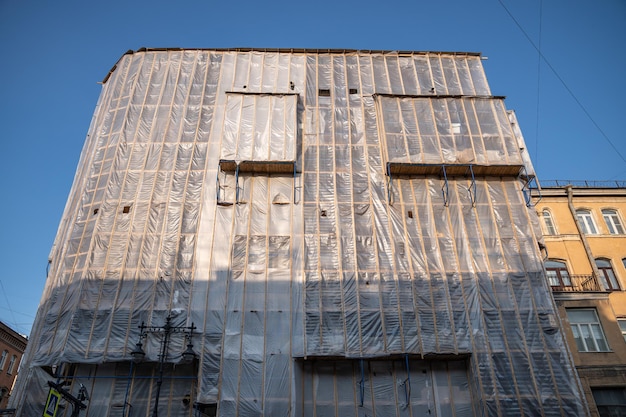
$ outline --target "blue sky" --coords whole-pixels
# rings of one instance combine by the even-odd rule
[[[314,2],[260,1],[112,1],[97,3],[82,1],[0,0],[0,43],[1,49],[0,86],[0,187],[4,196],[0,211],[0,320],[28,335],[45,283],[47,257],[53,242],[100,89],[99,83],[126,50],[146,47],[216,48],[220,47],[321,48],[480,52],[489,59],[483,62],[493,95],[505,95],[507,108],[515,109],[540,181],[552,179],[591,180],[626,180],[626,104],[626,2],[622,0],[525,0],[361,1],[319,0]],[[546,61],[539,62],[538,46]]]

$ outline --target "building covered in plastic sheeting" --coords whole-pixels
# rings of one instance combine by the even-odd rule
[[[143,49],[125,54],[106,77],[50,258],[49,276],[12,403],[23,417],[40,414],[48,396],[48,381],[60,384],[75,397],[84,386],[86,416],[244,416],[376,416],[380,417],[455,416],[583,416],[588,414],[544,274],[538,245],[537,216],[529,207],[528,185],[534,176],[514,114],[505,108],[503,98],[492,96],[478,54],[464,53],[315,50],[193,50]],[[197,357],[190,362],[182,360],[182,353],[191,347]],[[132,360],[137,351],[146,354],[140,363]]]

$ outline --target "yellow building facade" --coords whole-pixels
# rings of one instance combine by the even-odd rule
[[[593,416],[626,416],[626,182],[570,184],[555,182],[548,185],[543,184],[540,192],[535,192],[534,199],[536,209],[541,221],[543,236],[542,249],[544,253],[546,272],[565,332],[591,411]]]

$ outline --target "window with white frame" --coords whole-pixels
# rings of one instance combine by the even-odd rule
[[[546,232],[549,235],[555,235],[557,234],[555,224],[553,220],[552,216],[549,210],[545,209],[542,211],[542,215]]]
[[[626,343],[626,318],[618,318],[617,321],[619,325],[622,335]]]
[[[602,329],[596,310],[591,308],[587,309],[570,308],[566,309],[569,322],[579,352],[605,352],[609,351],[609,347]]]
[[[606,290],[613,291],[620,289],[615,272],[610,261],[611,260],[599,258],[595,260],[599,275],[600,280]]]
[[[578,209],[580,210],[576,210],[576,215],[579,223],[582,229],[583,233],[588,234],[597,234],[597,228],[594,222],[593,217],[590,210],[582,209]]]
[[[617,210],[609,209],[603,209],[602,212],[604,220],[607,226],[607,228],[610,234],[625,234],[625,230]]]
[[[13,374],[14,368],[16,363],[17,357],[16,355],[12,355],[11,359],[8,366],[7,373],[9,375]]]
[[[3,370],[6,363],[6,360],[8,355],[8,351],[6,350],[5,349],[2,353],[2,354],[0,357],[0,371],[2,371]]]

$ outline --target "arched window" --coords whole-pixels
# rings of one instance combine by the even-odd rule
[[[593,217],[590,210],[581,209],[576,210],[576,215],[579,223],[582,229],[583,233],[588,234],[598,234],[597,229],[593,220]]]
[[[625,234],[625,230],[617,210],[609,209],[602,210],[603,217],[607,226],[608,230],[610,234]]]
[[[555,235],[557,234],[555,224],[551,215],[550,211],[546,209],[545,208],[542,212],[543,221],[544,221],[545,230],[548,235]]]
[[[554,289],[568,287],[572,286],[571,280],[565,263],[561,261],[551,260],[545,261],[545,266],[548,280],[550,285]]]
[[[9,375],[13,374],[14,368],[16,363],[17,357],[16,355],[12,355],[11,359],[8,366],[7,373]]]
[[[620,288],[618,283],[617,278],[611,264],[610,260],[606,259],[596,259],[596,265],[600,274],[599,278],[604,288],[610,291],[619,290]]]

